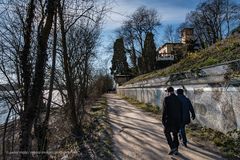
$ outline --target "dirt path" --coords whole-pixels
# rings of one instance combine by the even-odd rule
[[[190,141],[187,148],[180,145],[179,148],[179,155],[170,156],[168,155],[169,149],[167,142],[164,135],[162,125],[160,121],[148,115],[114,94],[107,94],[109,109],[109,113],[110,121],[112,128],[113,132],[114,150],[114,155],[115,159],[120,160],[166,160],[170,159],[175,160],[179,159],[190,160],[204,160],[223,159],[218,154],[212,153],[197,146],[194,142]]]

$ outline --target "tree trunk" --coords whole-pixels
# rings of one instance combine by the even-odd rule
[[[30,97],[28,98],[28,102],[22,115],[21,120],[21,129],[22,135],[21,139],[20,150],[24,152],[27,152],[27,154],[23,154],[21,155],[21,159],[30,159],[31,157],[30,150],[31,152],[31,142],[32,138],[31,132],[34,120],[36,117],[40,96],[43,90],[44,81],[45,75],[45,70],[47,58],[47,44],[50,32],[52,27],[53,17],[56,5],[55,0],[50,0],[48,1],[47,10],[47,16],[45,24],[38,36],[37,55],[35,69],[34,68],[35,71],[31,88],[29,92]]]
[[[31,44],[31,40],[32,26],[34,15],[35,5],[34,0],[30,0],[29,5],[28,3],[28,8],[26,21],[24,27],[24,45],[20,55],[21,75],[23,79],[23,85],[24,83],[23,90],[23,103],[25,108],[24,109],[20,115],[20,122],[21,128],[20,126],[21,131],[20,138],[20,151],[24,152],[28,151],[29,153],[31,149],[30,141],[31,141],[30,137],[31,129],[31,125],[33,125],[29,123],[26,111],[29,107],[28,106],[28,101],[30,84],[31,76],[29,61],[30,52]],[[30,156],[26,154],[21,154],[22,158],[28,159],[31,157]]]
[[[30,58],[31,39],[33,21],[34,17],[35,4],[34,0],[30,0],[29,4],[28,5],[27,16],[24,26],[24,44],[23,49],[20,53],[20,62],[21,72],[21,76],[23,79],[23,101],[25,107],[29,106],[28,105],[29,92],[31,79],[31,66],[29,58]]]
[[[61,37],[63,52],[64,70],[65,77],[66,79],[66,83],[68,98],[69,104],[68,102],[70,113],[69,117],[72,125],[72,132],[76,137],[80,137],[78,136],[81,135],[81,128],[79,127],[76,113],[77,113],[75,102],[75,98],[73,82],[71,75],[71,71],[70,67],[68,54],[66,40],[66,35],[64,23],[63,16],[62,7],[60,1],[60,0],[59,1],[58,6],[58,10],[60,25],[61,33],[62,37]]]
[[[8,122],[10,117],[11,111],[12,113],[13,106],[10,107],[12,108],[10,108],[5,122],[4,127],[3,135],[2,146],[2,152],[3,160],[7,159],[6,158],[5,144],[5,140],[8,124]]]
[[[53,45],[52,58],[52,65],[50,79],[49,91],[47,104],[46,107],[46,113],[45,118],[43,122],[41,120],[41,123],[39,127],[38,146],[38,151],[42,152],[46,152],[48,147],[48,140],[46,136],[47,136],[48,128],[48,124],[49,120],[51,103],[52,99],[53,86],[55,73],[56,55],[57,36],[57,15],[55,12],[54,29]],[[41,160],[47,160],[48,158],[48,154],[40,154],[38,158]]]

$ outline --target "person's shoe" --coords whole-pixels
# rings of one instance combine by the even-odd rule
[[[176,155],[178,155],[178,149],[176,149],[173,154]]]
[[[168,155],[172,155],[174,152],[175,151],[171,150],[170,151],[168,154]]]
[[[187,148],[187,143],[185,142],[183,142],[183,146]]]
[[[182,137],[180,133],[179,134],[179,140],[182,140]]]
[[[168,155],[172,155],[176,153],[177,151],[178,153],[177,148],[174,148],[172,149],[171,150],[168,154]]]

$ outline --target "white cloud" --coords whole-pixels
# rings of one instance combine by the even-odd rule
[[[175,24],[184,22],[186,14],[195,8],[189,8],[181,6],[177,6],[161,1],[152,0],[153,2],[146,3],[146,1],[144,4],[144,0],[119,0],[112,4],[112,11],[108,13],[107,17],[105,22],[104,29],[108,31],[117,29],[121,26],[123,21],[127,18],[127,16],[132,14],[137,8],[144,5],[150,8],[153,8],[157,10],[162,19],[162,24]]]
[[[182,8],[163,8],[160,12],[159,11],[160,15],[162,15],[162,22],[165,23],[169,24],[173,23],[171,24],[181,23],[185,21],[185,18],[186,14],[190,12],[190,10]]]

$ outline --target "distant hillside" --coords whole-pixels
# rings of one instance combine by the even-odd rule
[[[171,66],[164,69],[158,70],[145,74],[139,76],[132,79],[124,84],[124,85],[156,77],[165,76],[172,73],[180,72],[199,68],[215,64],[233,60],[238,59],[240,59],[240,34],[236,35],[234,35],[230,37],[216,43],[210,47],[199,51],[199,52],[192,53],[190,54],[179,62]]]

